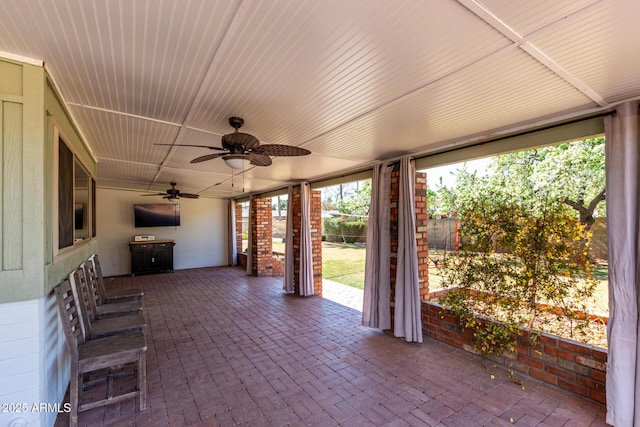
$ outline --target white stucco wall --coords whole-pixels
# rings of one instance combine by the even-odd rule
[[[0,427],[37,426],[53,426],[57,413],[51,405],[61,404],[69,381],[70,362],[58,313],[53,295],[49,294],[41,299],[11,303],[0,304]],[[40,404],[49,404],[49,410],[43,410]]]
[[[175,240],[174,255],[174,266],[176,270],[202,267],[227,265],[227,237],[228,233],[227,200],[206,198],[194,199],[179,199],[181,218],[181,225],[177,227],[134,228],[134,204],[169,203],[161,197],[144,197],[140,195],[150,193],[97,188],[97,211],[98,251],[104,276],[126,275],[130,273],[131,262],[128,242],[132,240],[134,235],[155,235],[157,239],[168,239]]]

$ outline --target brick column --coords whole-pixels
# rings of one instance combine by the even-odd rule
[[[416,236],[420,293],[420,299],[424,301],[428,300],[429,288],[429,261],[427,226],[428,217],[427,208],[427,178],[426,173],[416,173],[415,182],[415,204],[416,226]]]
[[[252,252],[252,274],[259,277],[266,276],[272,276],[272,207],[270,198],[254,198],[250,206],[251,212],[251,218],[250,231],[252,234],[252,246],[250,249]]]
[[[321,210],[321,192],[313,189],[310,193],[310,200],[312,255],[314,283],[314,294],[318,296],[322,296],[322,233]],[[293,215],[293,242],[286,242],[294,245],[294,294],[299,295],[299,286],[300,258],[301,220],[301,209],[300,188],[296,187],[293,191],[292,199],[288,203],[287,215]]]
[[[310,196],[310,212],[311,216],[310,221],[311,227],[312,249],[314,283],[314,294],[318,296],[322,296],[322,214],[321,216],[322,208],[321,191],[317,190],[312,190]]]
[[[415,198],[416,230],[416,239],[419,279],[419,290],[421,300],[427,300],[429,290],[428,275],[429,260],[428,253],[426,192],[427,188],[426,183],[426,173],[416,173],[414,182]],[[396,165],[391,175],[391,204],[390,221],[391,243],[390,276],[391,286],[391,301],[393,305],[395,298],[395,293],[397,262],[398,240],[398,214],[399,192],[399,165]],[[391,316],[393,329],[393,307]]]

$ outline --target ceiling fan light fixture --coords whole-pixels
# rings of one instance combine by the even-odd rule
[[[213,153],[197,157],[191,160],[190,163],[198,163],[218,158],[222,158],[227,165],[233,169],[244,169],[250,166],[259,166],[264,167],[272,165],[272,157],[300,156],[312,154],[309,150],[295,146],[280,144],[265,144],[261,145],[259,140],[255,136],[238,131],[244,123],[244,119],[237,117],[229,117],[229,124],[234,128],[234,132],[222,136],[222,148],[218,147],[192,144],[180,144],[180,146],[205,148],[209,149],[222,151],[222,153]],[[167,144],[156,144],[159,145],[169,145]]]
[[[243,169],[249,164],[249,160],[247,155],[241,155],[229,154],[231,155],[226,155],[222,157],[227,166],[233,169]]]

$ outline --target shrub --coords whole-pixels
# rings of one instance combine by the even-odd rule
[[[440,302],[457,315],[461,325],[473,332],[475,350],[483,355],[492,354],[500,355],[513,350],[522,327],[544,331],[544,315],[562,319],[568,324],[570,337],[588,324],[588,319],[577,324],[578,312],[586,312],[587,299],[591,297],[596,285],[587,253],[590,235],[571,210],[556,202],[533,209],[516,204],[485,199],[473,201],[468,209],[460,215],[461,235],[465,238],[462,250],[444,260],[447,270],[446,285],[455,287]],[[497,253],[496,248],[507,248],[505,253]],[[482,317],[495,320],[486,323]]]
[[[323,222],[324,235],[325,235],[327,241],[332,242],[351,243],[355,243],[363,239],[366,227],[366,223],[362,221],[345,221],[338,217],[333,218],[326,218]]]

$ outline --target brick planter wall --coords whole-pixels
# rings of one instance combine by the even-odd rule
[[[528,335],[520,337],[515,352],[499,357],[488,357],[494,361],[500,363],[515,371],[591,399],[600,403],[606,403],[605,388],[607,349],[592,346],[571,340],[543,333],[538,339],[536,347],[532,348],[528,343]],[[427,336],[473,353],[473,338],[471,332],[462,329],[457,320],[450,312],[444,312],[438,303],[424,301],[422,307],[423,333]]]
[[[274,252],[274,254],[272,257],[272,276],[275,277],[280,277],[284,276],[284,255],[280,255],[276,256]]]
[[[237,256],[237,265],[241,267],[246,270],[247,258],[247,257],[246,253],[238,253]]]

